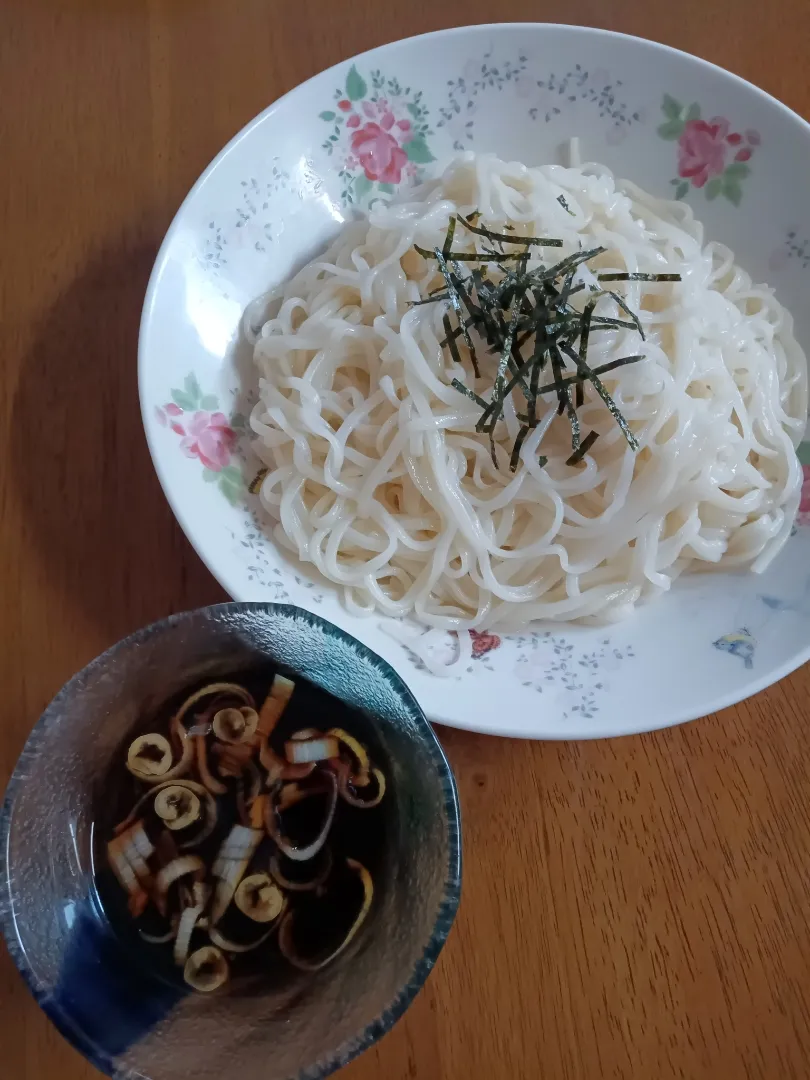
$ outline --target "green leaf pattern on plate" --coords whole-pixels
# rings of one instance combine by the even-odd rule
[[[171,392],[173,402],[183,411],[193,411],[197,408],[194,399],[182,391],[174,388]]]
[[[425,164],[431,162],[436,159],[430,151],[423,137],[417,137],[404,145],[404,149],[410,161],[420,164]]]
[[[191,373],[184,379],[184,388],[186,392],[195,402],[199,401],[202,396],[202,392],[195,374]]]
[[[365,81],[358,72],[356,66],[353,65],[348,74],[346,82],[346,96],[352,103],[363,99],[367,93],[367,85]]]
[[[374,183],[363,174],[354,179],[353,188],[353,197],[355,201],[360,202],[364,201],[374,188]]]
[[[219,488],[222,493],[232,505],[238,505],[243,501],[245,494],[245,487],[242,476],[241,469],[236,466],[230,465],[220,471],[219,476]]]

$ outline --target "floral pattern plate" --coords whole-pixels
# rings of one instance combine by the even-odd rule
[[[580,738],[644,731],[684,721],[728,705],[770,684],[810,657],[810,480],[793,538],[763,576],[721,574],[686,577],[665,597],[626,622],[603,629],[544,624],[514,637],[487,633],[470,635],[470,659],[450,678],[431,673],[457,655],[459,639],[439,632],[416,644],[417,628],[403,626],[395,639],[376,618],[350,618],[330,585],[285,557],[267,537],[249,486],[254,473],[246,421],[256,390],[249,350],[239,338],[240,319],[247,303],[324,247],[348,218],[400,192],[462,150],[491,151],[532,164],[560,160],[561,148],[572,135],[579,135],[584,154],[658,194],[689,201],[706,226],[707,236],[726,242],[756,279],[769,281],[796,316],[799,338],[810,347],[810,234],[805,181],[810,175],[810,127],[787,108],[743,80],[695,58],[643,40],[585,28],[512,24],[455,29],[382,47],[314,77],[256,117],[214,160],[183,203],[158,255],[144,307],[139,352],[140,390],[146,436],[163,488],[189,540],[235,599],[289,602],[313,610],[349,631],[387,659],[405,677],[431,718],[454,726],[523,737]],[[809,444],[801,452],[810,474]]]

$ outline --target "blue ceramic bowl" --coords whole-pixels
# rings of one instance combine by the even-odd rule
[[[40,1005],[66,1038],[106,1074],[129,1080],[219,1080],[228,1076],[245,1080],[316,1080],[344,1064],[393,1026],[423,984],[449,932],[459,903],[461,866],[458,801],[450,769],[428,722],[409,690],[387,664],[335,626],[292,606],[231,603],[173,616],[131,635],[92,662],[61,690],[35,726],[7,788],[0,824],[0,924],[12,956]],[[386,843],[371,915],[353,946],[329,968],[312,975],[297,975],[247,992],[238,986],[210,997],[185,992],[159,978],[144,958],[143,968],[107,920],[95,892],[93,868],[95,801],[138,718],[197,681],[254,667],[269,658],[360,711],[376,755],[390,780],[384,803]]]

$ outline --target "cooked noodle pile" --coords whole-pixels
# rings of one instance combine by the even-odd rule
[[[246,315],[260,375],[260,399],[251,416],[257,453],[269,469],[259,491],[278,542],[342,588],[350,611],[406,615],[437,628],[519,628],[536,619],[612,621],[667,589],[682,570],[720,567],[764,568],[789,536],[800,498],[801,472],[795,452],[806,418],[806,364],[787,313],[766,286],[755,286],[725,246],[703,243],[703,230],[686,205],[654,198],[600,166],[532,168],[470,153],[404,203],[374,206],[367,219],[347,225],[331,248]],[[533,247],[528,269],[598,245],[609,249],[577,272],[586,287],[570,302],[584,308],[597,272],[680,272],[682,282],[628,282],[615,286],[644,326],[646,341],[630,328],[593,334],[588,354],[590,367],[641,352],[646,359],[611,371],[602,380],[641,445],[634,453],[608,409],[587,383],[579,417],[583,429],[600,435],[582,463],[571,465],[571,425],[552,395],[539,398],[539,423],[522,445],[516,472],[508,467],[523,404],[512,395],[495,433],[498,468],[491,461],[489,439],[474,429],[482,409],[449,384],[455,377],[489,401],[499,357],[485,354],[480,380],[475,377],[462,341],[460,367],[443,345],[446,302],[411,306],[443,283],[436,266],[413,249],[442,247],[450,215],[480,211],[479,224],[493,231],[560,238],[564,246],[552,252]],[[484,251],[487,239],[458,229],[453,250]],[[626,318],[614,299],[601,297],[596,314]]]

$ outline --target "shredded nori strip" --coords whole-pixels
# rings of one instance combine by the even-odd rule
[[[535,271],[529,276],[536,282],[552,281],[567,274],[571,270],[576,269],[579,265],[586,262],[600,254],[604,253],[607,249],[602,246],[592,249],[575,253],[550,268],[540,271]]]
[[[451,386],[468,398],[472,400],[483,409],[487,409],[489,404],[468,387],[456,379],[451,380]]]
[[[561,193],[556,200],[569,215],[575,216],[574,212],[570,208],[564,196]]]
[[[521,257],[521,253],[502,253],[494,252],[488,253],[484,261],[497,262],[510,261]],[[465,261],[478,262],[482,261],[482,255],[478,253],[470,253],[462,252],[451,254],[454,261]],[[414,245],[414,249],[426,259],[435,259],[435,253],[423,248],[418,245]]]
[[[610,296],[617,304],[621,310],[627,314],[632,324],[643,340],[647,340],[646,339],[642,325],[636,313],[631,309],[620,295],[613,291],[607,291],[606,295]]]
[[[530,384],[530,391],[527,401],[530,427],[535,427],[537,423],[536,407],[540,375],[548,358],[549,351],[547,338],[542,328],[538,327],[536,332],[534,348],[531,360],[532,366]]]
[[[539,396],[556,392],[562,387],[581,385],[585,381],[590,381],[614,367],[620,365],[615,361],[592,370],[588,368],[588,373],[584,374],[580,372],[565,376],[554,382],[548,383],[538,387],[537,394]],[[522,422],[529,422],[524,419],[524,414],[517,413],[518,419]],[[568,352],[564,345],[562,350]],[[486,407],[491,408],[492,402]],[[507,392],[510,386],[507,385]]]
[[[640,320],[619,294],[592,285],[574,284],[578,267],[608,250],[602,247],[578,251],[552,266],[539,265],[528,270],[531,246],[562,247],[562,240],[497,233],[475,224],[480,217],[478,212],[450,218],[443,246],[430,251],[414,245],[419,254],[436,262],[445,284],[414,305],[438,302],[451,305],[459,324],[453,329],[448,308],[441,316],[446,338],[440,344],[448,348],[454,364],[463,365],[457,338],[464,337],[476,380],[482,377],[470,331],[472,327],[486,342],[489,353],[499,356],[490,401],[456,378],[450,384],[482,410],[475,429],[488,436],[493,467],[499,468],[494,433],[510,394],[519,389],[526,403],[526,412],[515,411],[521,426],[510,455],[510,469],[515,472],[527,434],[537,426],[537,400],[541,395],[556,394],[558,414],[565,413],[571,426],[572,452],[565,464],[578,465],[599,436],[595,430],[582,438],[578,411],[584,403],[584,383],[590,382],[635,451],[639,443],[599,376],[645,358],[642,353],[624,356],[592,369],[588,362],[589,341],[593,332],[624,329],[636,332],[645,339]],[[457,223],[488,241],[482,253],[454,252],[452,247]],[[597,275],[600,281],[680,281],[680,274],[607,273]],[[595,308],[601,296],[610,296],[628,319],[595,315]],[[588,288],[592,295],[582,312],[571,305],[570,298]],[[514,267],[501,269],[495,281],[488,276],[487,266],[514,262]],[[540,385],[541,374],[550,365],[553,380]],[[523,249],[511,252],[502,251],[505,243]],[[531,355],[525,358],[521,350],[531,341]],[[563,196],[557,197],[563,208],[572,213]],[[573,362],[574,373],[565,373],[566,362]],[[541,468],[548,459],[537,455]],[[463,263],[477,264],[465,272]]]
[[[574,287],[573,283],[576,271],[572,270],[567,275],[562,289],[560,290],[557,305],[560,308],[566,307],[571,296],[583,290],[585,287],[584,282]]]
[[[487,430],[487,423],[491,421],[494,414],[496,422],[500,417],[504,401],[517,386],[519,382],[531,369],[534,362],[533,358],[524,363],[513,376],[509,383],[505,386],[502,393],[496,397],[493,393],[493,399],[486,405],[484,413],[476,425],[476,430]]]
[[[579,420],[575,406],[571,399],[571,389],[567,388],[565,392],[565,397],[566,409],[571,427],[572,439],[572,450],[575,452],[579,449],[581,437]],[[577,389],[581,386],[578,382]]]
[[[587,351],[589,343],[591,320],[596,304],[597,300],[590,300],[583,311],[580,334],[579,360],[584,364],[587,359]]]
[[[493,394],[493,398],[502,402],[507,368],[511,352],[519,311],[516,307],[512,315],[504,342],[503,352],[499,363],[494,386]]]
[[[450,301],[457,315],[463,336],[470,352],[473,364],[477,371],[475,347],[469,334],[465,317],[462,311],[462,303],[453,277],[441,252],[436,248],[434,254],[439,266],[440,271],[445,280],[450,297]]]
[[[510,459],[510,471],[515,472],[520,458],[520,454],[524,441],[530,430],[529,425],[523,425],[516,438]]]
[[[564,363],[558,347],[555,342],[550,348],[552,370],[557,388],[557,393],[558,405],[557,410],[559,416],[565,411],[568,400],[568,391],[562,383]]]
[[[452,247],[455,230],[456,218],[451,216],[448,226],[446,237],[442,249],[442,253],[445,259],[449,257]]]
[[[456,342],[456,338],[453,332],[449,317],[446,312],[443,317],[443,324],[447,335],[446,339],[453,361],[460,366],[462,363]]]
[[[629,329],[639,333],[644,341],[644,335],[639,326],[629,321],[594,315],[591,320],[592,325],[605,329]]]
[[[671,274],[663,273],[659,274],[647,273],[603,273],[598,275],[598,280],[603,281],[632,281],[665,282],[672,281],[677,282],[682,281],[681,274]]]
[[[585,438],[566,461],[566,465],[571,466],[575,465],[581,462],[586,454],[598,438],[600,434],[593,429]]]
[[[628,443],[634,451],[639,449],[638,441],[610,395],[599,378],[597,372],[591,370],[578,354],[566,344],[562,344],[562,348],[574,361],[579,372],[590,381],[609,410],[625,436]]]
[[[644,354],[635,354],[627,356],[608,362],[596,369],[596,374],[600,375],[625,365],[637,362],[645,358]]]
[[[563,247],[563,241],[559,239],[532,237],[514,236],[494,232],[483,227],[478,227],[459,215],[458,219],[461,224],[470,231],[487,239],[492,242],[519,244],[548,247]]]
[[[450,293],[443,289],[441,292],[416,301],[410,301],[409,303],[412,307],[424,305],[450,299]]]

